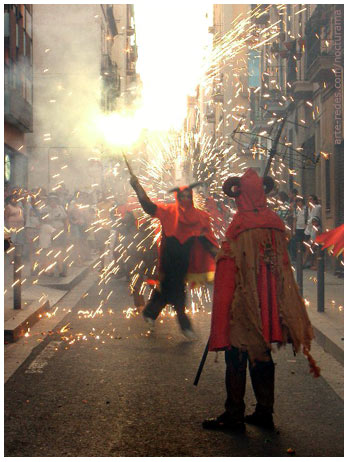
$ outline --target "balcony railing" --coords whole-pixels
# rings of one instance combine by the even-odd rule
[[[208,107],[206,111],[206,119],[208,123],[215,123],[216,118],[215,111],[215,110],[209,107]]]
[[[104,76],[109,77],[107,76],[114,78],[117,73],[117,64],[112,62],[110,57],[107,53],[102,55],[101,64],[101,74]]]
[[[15,89],[10,87],[9,85],[5,85],[4,98],[4,115],[5,121],[15,126],[24,133],[33,132],[33,112],[32,105],[27,102],[21,95],[19,91]]]
[[[305,31],[306,37],[306,52],[305,69],[306,79],[312,82],[321,82],[334,77],[332,70],[334,66],[334,42],[332,38],[332,32],[330,29],[330,21],[333,16],[333,5],[326,5],[320,4],[315,8],[314,12],[307,23]]]
[[[135,63],[131,61],[128,61],[127,66],[126,72],[127,76],[132,76],[136,74],[136,72]]]
[[[312,83],[308,81],[294,81],[291,86],[290,93],[296,101],[305,100],[311,100],[313,96],[313,83]]]
[[[224,96],[221,90],[217,90],[219,91],[214,92],[212,96],[213,101],[216,103],[223,103],[224,101]]]
[[[334,73],[331,71],[334,67],[334,59],[335,61],[334,52],[329,48],[324,48],[320,46],[320,42],[318,39],[317,42],[308,50],[306,60],[306,77],[308,81],[315,82],[321,82],[329,80],[334,78]]]

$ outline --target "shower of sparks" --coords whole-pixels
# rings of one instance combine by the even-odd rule
[[[272,24],[268,14],[271,5],[260,5],[235,18],[227,34],[215,33],[213,45],[204,67],[204,76],[198,87],[203,106],[202,112],[199,99],[193,97],[194,129],[188,127],[186,131],[160,133],[149,132],[145,137],[144,148],[128,158],[151,199],[157,202],[168,203],[173,201],[173,196],[167,191],[175,186],[197,181],[205,184],[194,190],[195,206],[211,213],[213,231],[220,242],[235,211],[232,201],[225,199],[221,186],[231,174],[239,176],[250,166],[250,160],[267,160],[270,145],[284,116],[287,106],[293,101],[291,83],[285,91],[278,86],[276,70],[279,57],[270,45],[278,39],[284,19],[284,5],[277,6],[279,16]],[[121,157],[117,154],[107,162],[103,161],[102,149],[93,148],[87,163],[91,166],[102,166],[103,181],[108,194],[105,199],[111,203],[106,210],[99,203],[92,207],[84,203],[79,191],[72,206],[84,213],[90,213],[94,216],[84,233],[96,236],[104,230],[109,231],[104,250],[94,257],[93,269],[99,272],[97,307],[77,311],[77,318],[93,320],[102,317],[115,315],[109,304],[115,292],[115,278],[127,277],[130,298],[135,290],[147,300],[151,295],[157,275],[157,259],[161,230],[159,222],[144,213],[133,192],[128,196],[127,205],[136,217],[136,227],[130,236],[124,223],[115,182],[128,183],[128,175]],[[38,246],[39,236],[32,239],[35,250],[33,268],[23,264],[15,271],[24,275],[33,269],[36,278],[14,279],[5,294],[20,284],[26,287],[30,284],[37,285],[57,269],[59,261],[63,260],[69,270],[75,268],[81,258],[81,249],[70,243],[54,251]],[[333,154],[321,151],[309,158],[302,147],[293,146],[285,136],[281,136],[277,154],[269,170],[279,187],[285,184],[285,173],[292,176],[296,186],[296,167],[301,166],[313,166],[317,158],[328,159]],[[141,135],[141,118],[114,114],[99,119],[99,127],[111,149],[121,140],[124,145],[130,144]],[[50,149],[50,189],[54,192],[62,191],[71,168],[67,149]],[[111,332],[97,332],[93,326],[88,333],[72,333],[69,322],[58,332],[69,346],[92,339],[100,344],[106,339],[119,339],[115,326]],[[190,289],[186,309],[191,317],[203,313],[210,315],[211,289],[204,286],[198,289]],[[248,58],[252,52],[259,58],[263,49],[265,57],[265,65],[261,85],[251,90],[248,84]],[[41,213],[42,223],[50,219],[46,199],[40,196],[40,190],[32,195],[32,203]],[[308,130],[320,115],[319,108],[307,101],[308,110],[313,111],[309,120],[301,119],[298,130]],[[132,322],[141,312],[126,300],[122,311],[124,318]],[[71,96],[72,90],[59,85],[46,103],[53,108],[61,92]],[[260,111],[263,124],[254,123],[250,115],[251,97]],[[176,315],[172,306],[166,306],[157,322],[162,323]],[[272,196],[268,201],[273,210],[282,209],[282,203]],[[19,190],[17,200],[24,205],[30,200],[23,190]],[[46,143],[53,141],[51,131],[42,134],[42,141]],[[102,188],[93,178],[89,187],[90,191]],[[40,316],[50,318],[57,314],[57,308]],[[52,236],[53,242],[58,240],[65,231],[57,231]],[[9,259],[13,257],[15,248],[11,247],[6,253]],[[224,88],[231,87],[230,97],[227,102]],[[332,309],[344,310],[342,306],[332,301]],[[306,243],[312,253],[313,243]],[[42,73],[49,73],[49,68],[43,68]],[[25,337],[31,336],[29,328]],[[214,128],[205,132],[207,126]],[[22,230],[7,230],[18,233]],[[305,299],[306,307],[311,302]],[[43,294],[40,301],[48,297]],[[318,279],[311,277],[314,284]],[[82,298],[90,297],[87,292]],[[290,165],[290,157],[295,164]],[[300,14],[304,8],[294,14]]]

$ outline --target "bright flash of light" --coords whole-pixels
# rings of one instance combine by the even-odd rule
[[[101,114],[96,117],[95,122],[97,128],[106,142],[112,146],[124,148],[129,147],[137,141],[141,133],[141,131],[144,126],[138,113],[131,116],[129,115],[122,115],[118,113],[113,113],[109,114]]]

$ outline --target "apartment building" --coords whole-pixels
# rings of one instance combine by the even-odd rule
[[[134,5],[125,5],[120,4],[116,5],[112,5],[114,17],[115,17],[118,30],[118,33],[113,43],[112,52],[111,51],[113,57],[118,64],[120,76],[120,95],[124,106],[129,107],[135,100],[137,93],[138,76],[136,72],[136,63],[138,56],[136,37],[135,19],[134,10]]]
[[[32,154],[29,170],[29,186],[41,186],[50,191],[56,190],[63,182],[71,192],[78,188],[101,187],[104,173],[100,159],[108,149],[93,121],[98,114],[120,111],[132,101],[128,96],[131,79],[135,77],[136,48],[132,48],[133,54],[127,51],[134,31],[134,16],[131,5],[83,4],[34,4],[34,34],[33,38],[35,52],[33,61],[34,75],[34,133],[28,137],[28,148]]]
[[[252,132],[254,123],[257,118],[255,114],[259,108],[253,99],[253,91],[261,84],[259,52],[252,51],[245,41],[250,25],[251,5],[243,4],[218,4],[212,5],[211,16],[211,25],[208,31],[212,35],[211,54],[211,64],[208,70],[204,84],[197,87],[197,94],[188,101],[188,126],[186,130],[198,134],[202,144],[206,139],[210,139],[212,148],[216,154],[211,168],[217,171],[222,169],[225,162],[229,160],[231,156],[237,155],[239,159],[239,164],[251,166],[262,173],[266,159],[259,150],[253,150],[253,136],[241,133],[247,129]],[[235,164],[235,174],[240,172]]]
[[[28,173],[28,151],[24,134],[32,132],[33,127],[33,76],[32,59],[33,55],[32,34],[32,5],[9,5],[4,5],[4,181],[12,186],[26,186]]]
[[[332,228],[343,223],[343,95],[343,5],[317,5],[290,4],[286,5],[265,5],[263,19],[267,28],[273,26],[276,33],[274,38],[263,45],[260,51],[261,90],[255,99],[254,112],[257,130],[267,129],[268,120],[273,118],[276,122],[274,126],[273,137],[279,128],[281,118],[286,117],[272,170],[279,184],[279,189],[289,190],[295,187],[304,197],[314,193],[321,199],[323,228]],[[257,114],[257,107],[261,108],[262,112]]]

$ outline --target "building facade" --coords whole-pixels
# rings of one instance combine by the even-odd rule
[[[33,63],[34,73],[34,133],[28,137],[28,148],[30,152],[29,181],[30,187],[42,187],[52,192],[64,184],[72,192],[77,189],[101,188],[103,179],[103,164],[99,161],[105,150],[101,134],[96,127],[95,119],[98,115],[121,111],[129,102],[126,97],[134,72],[130,73],[131,61],[135,70],[136,54],[126,60],[131,24],[134,32],[134,15],[132,20],[131,5],[79,4],[39,4],[34,6],[34,47],[35,51]],[[123,31],[123,18],[129,28]]]
[[[344,206],[343,201],[343,147],[344,143],[343,128],[343,5],[287,4],[289,5],[265,5],[265,28],[274,25],[275,37],[263,45],[260,51],[261,88],[258,98],[258,106],[262,108],[264,115],[260,117],[258,129],[267,128],[267,118],[279,118],[275,125],[276,129],[280,127],[280,118],[286,118],[281,134],[280,143],[277,148],[277,158],[273,165],[273,171],[279,184],[279,188],[287,192],[295,187],[301,196],[307,197],[311,194],[316,194],[322,203],[322,223],[324,229],[331,229],[343,223]]]
[[[33,126],[33,71],[32,62],[33,56],[32,33],[32,19],[33,9],[32,5],[4,5],[4,127],[4,180],[11,186],[27,186],[28,178],[28,151],[24,134],[32,132]]]

